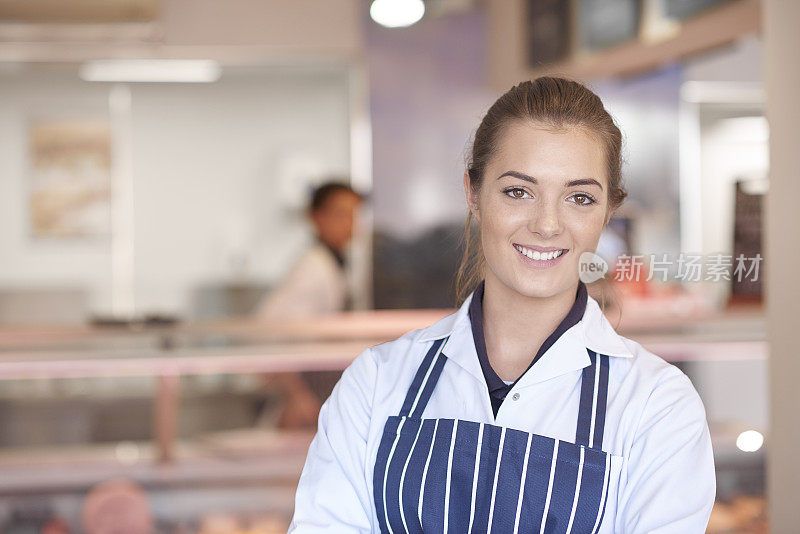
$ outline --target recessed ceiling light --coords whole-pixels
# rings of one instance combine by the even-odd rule
[[[383,26],[393,28],[410,26],[419,21],[425,13],[425,6],[422,0],[374,0],[371,5],[370,10],[370,16],[374,21]]]

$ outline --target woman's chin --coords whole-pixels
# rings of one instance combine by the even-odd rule
[[[556,295],[574,286],[577,281],[577,276],[572,280],[567,280],[563,273],[543,273],[533,276],[527,273],[517,284],[515,288],[517,292],[525,296],[533,298],[548,298]]]

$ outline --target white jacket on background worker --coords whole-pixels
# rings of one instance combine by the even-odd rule
[[[286,278],[257,305],[256,315],[260,317],[293,318],[308,317],[341,312],[345,308],[348,286],[345,272],[330,249],[320,242],[316,242],[295,262]]]
[[[368,348],[350,365],[321,409],[317,433],[311,444],[297,491],[291,533],[480,531],[507,532],[704,533],[714,503],[716,484],[711,440],[702,402],[686,374],[636,343],[618,335],[590,296],[581,320],[566,331],[513,386],[495,418],[478,358],[468,311],[473,292],[459,310],[428,327],[410,332],[395,340]],[[582,444],[575,434],[587,427]],[[487,470],[483,461],[494,458]]]

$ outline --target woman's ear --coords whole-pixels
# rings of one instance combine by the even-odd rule
[[[468,206],[473,215],[478,222],[480,222],[480,218],[478,208],[477,195],[473,192],[470,181],[469,172],[465,170],[463,178],[465,195]]]

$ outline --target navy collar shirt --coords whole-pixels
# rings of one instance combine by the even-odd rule
[[[482,280],[475,291],[469,309],[469,315],[473,336],[478,357],[487,385],[493,411],[496,418],[500,406],[508,393],[524,373],[511,384],[506,384],[497,374],[491,366],[487,354],[484,334],[482,306],[485,280]],[[586,308],[588,294],[584,282],[579,282],[575,301],[568,313],[557,327],[543,343],[529,365],[525,372],[533,366],[538,360],[558,339],[565,332],[580,321]]]

